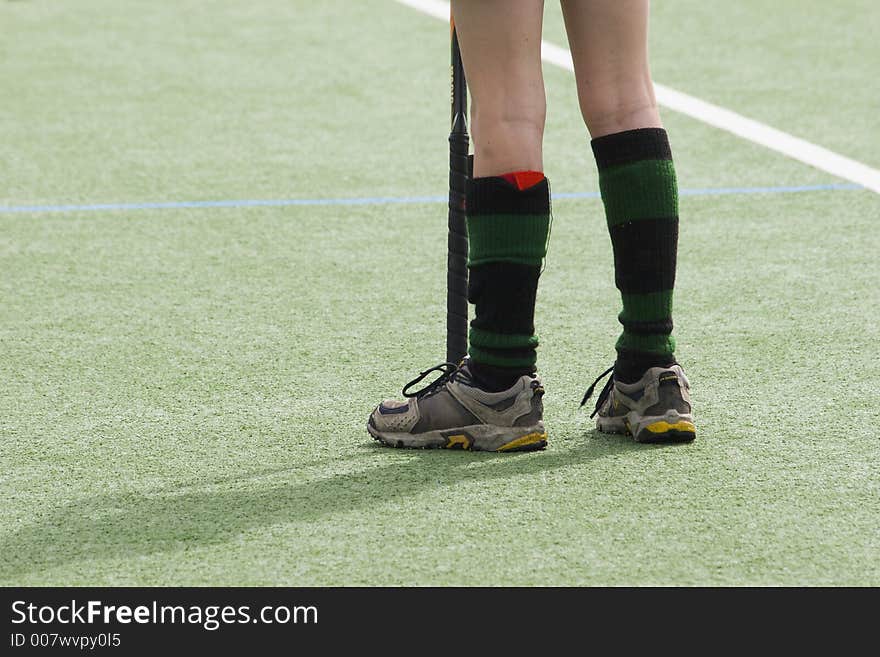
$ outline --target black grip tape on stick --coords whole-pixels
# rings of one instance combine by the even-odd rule
[[[452,79],[451,118],[451,132],[449,138],[450,162],[448,220],[447,297],[447,329],[446,362],[458,363],[467,353],[468,307],[467,295],[468,277],[467,263],[468,249],[465,209],[467,182],[472,172],[472,164],[469,155],[469,137],[467,129],[467,88],[456,35],[453,27],[451,49]]]

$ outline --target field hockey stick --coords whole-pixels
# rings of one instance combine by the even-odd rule
[[[467,181],[471,173],[471,164],[469,156],[469,138],[467,126],[467,87],[454,23],[451,22],[451,130],[449,137],[450,161],[448,219],[447,302],[447,341],[446,362],[457,363],[467,354],[468,305],[467,296],[468,272],[467,268],[468,248],[465,214],[465,201]]]

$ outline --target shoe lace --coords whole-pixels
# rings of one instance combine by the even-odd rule
[[[612,375],[606,382],[598,397],[593,411],[590,416],[591,419],[595,416],[610,394],[614,383],[614,378]],[[597,377],[587,390],[582,399],[580,406],[583,407],[592,395],[597,384],[605,377],[613,372],[615,366],[612,366]]]
[[[429,396],[437,392],[450,381],[454,380],[456,376],[461,370],[459,366],[453,363],[445,362],[421,372],[418,377],[406,384],[402,390],[403,396],[407,398],[421,398]],[[422,381],[429,375],[436,371],[442,372],[439,376],[424,387],[413,392],[409,390]]]

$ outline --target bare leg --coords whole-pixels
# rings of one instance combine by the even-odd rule
[[[543,0],[457,0],[451,4],[471,99],[471,131],[475,150],[474,177],[493,176],[515,171],[531,170],[543,171],[542,145],[546,108],[540,51],[543,11]]]
[[[453,0],[453,15],[459,38],[465,71],[472,98],[471,125],[475,154],[473,179],[469,181],[466,205],[469,251],[468,299],[475,307],[469,335],[469,370],[482,389],[501,392],[535,372],[538,342],[533,325],[537,286],[549,234],[549,183],[543,175],[542,144],[546,109],[540,49],[544,0]]]
[[[585,122],[593,138],[634,129],[662,126],[654,95],[648,60],[648,26],[649,0],[561,0],[569,43],[573,58],[580,106]]]
[[[600,187],[614,253],[615,280],[622,297],[622,312],[617,316],[624,329],[616,344],[617,357],[608,391],[596,408],[597,426],[602,431],[630,433],[639,442],[678,442],[694,440],[695,431],[687,378],[675,358],[672,312],[676,268],[679,218],[677,185],[671,149],[660,120],[649,69],[647,47],[649,0],[563,0],[562,5],[575,67],[579,99],[583,117],[592,136],[591,147],[596,158]],[[647,398],[650,389],[657,397]]]

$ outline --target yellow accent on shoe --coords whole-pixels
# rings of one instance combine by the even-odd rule
[[[450,449],[456,446],[460,446],[464,450],[468,450],[471,446],[471,442],[469,438],[465,435],[453,435],[448,437],[447,438],[447,442],[444,448]]]
[[[500,452],[513,450],[517,448],[542,442],[546,442],[547,438],[547,432],[541,433],[535,432],[521,437],[510,442],[498,448],[496,451]]]
[[[653,433],[665,433],[671,431],[679,431],[695,433],[695,426],[692,422],[681,420],[673,424],[671,424],[665,421],[660,421],[647,425],[645,428]]]

